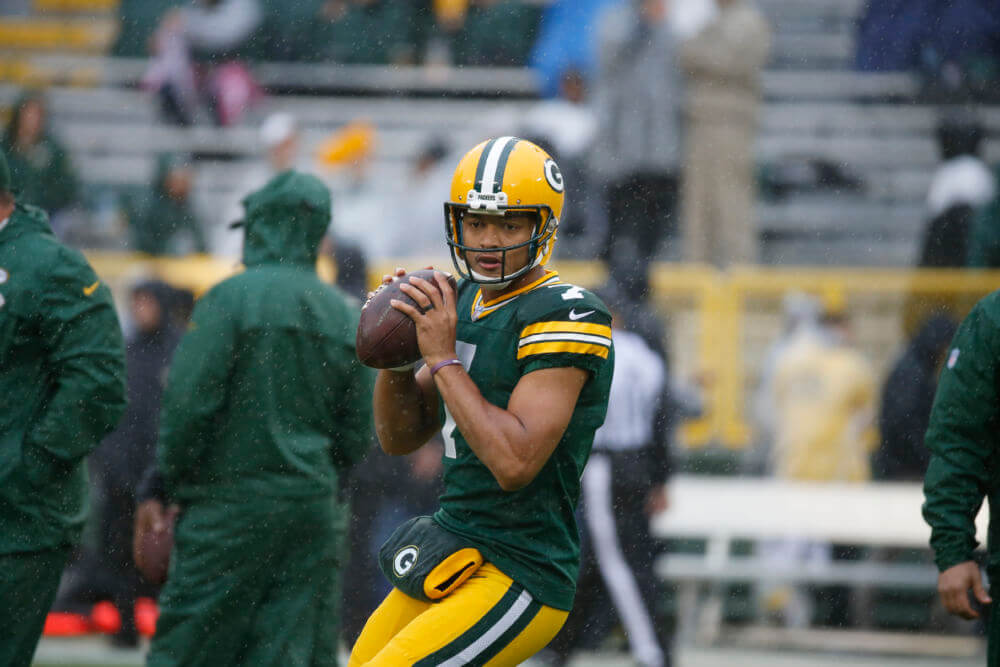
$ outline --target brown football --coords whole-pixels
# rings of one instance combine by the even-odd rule
[[[368,366],[381,369],[401,367],[416,362],[420,357],[415,324],[408,316],[392,307],[390,301],[395,299],[417,306],[415,302],[400,289],[400,285],[415,275],[434,284],[434,269],[424,269],[411,272],[376,290],[367,301],[362,309],[356,336],[356,350],[359,361]],[[446,276],[453,290],[457,289],[457,284],[453,276],[441,271]]]

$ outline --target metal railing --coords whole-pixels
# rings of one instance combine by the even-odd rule
[[[736,450],[751,444],[753,436],[748,417],[748,406],[765,346],[779,336],[782,325],[781,300],[786,293],[797,291],[814,295],[825,303],[842,305],[853,323],[856,344],[871,362],[879,377],[883,377],[903,348],[908,337],[929,312],[945,309],[960,319],[979,298],[1000,287],[1000,271],[880,269],[819,269],[811,267],[738,267],[724,272],[708,266],[660,263],[653,266],[651,305],[669,324],[668,344],[675,374],[705,377],[706,415],[683,426],[680,442],[690,448],[714,444]],[[157,258],[126,253],[88,252],[93,268],[122,296],[129,283],[152,276],[199,293],[241,269],[235,260],[201,256]],[[602,264],[596,262],[556,261],[562,279],[588,287],[600,285],[607,277]],[[395,267],[451,266],[445,257],[381,261],[372,265],[368,273],[372,285]],[[319,270],[324,279],[333,280],[336,272],[329,258],[321,258]]]

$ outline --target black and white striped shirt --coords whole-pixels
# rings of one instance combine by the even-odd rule
[[[665,365],[661,357],[648,346],[641,336],[628,331],[613,329],[613,338],[615,349],[614,372],[605,424],[595,433],[594,450],[615,452],[633,450],[649,445],[653,439],[653,428],[666,380]]]

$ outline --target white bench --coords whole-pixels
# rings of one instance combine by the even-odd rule
[[[721,586],[731,582],[789,582],[925,589],[936,587],[937,570],[931,565],[898,564],[866,561],[835,561],[821,567],[807,565],[778,569],[754,556],[731,555],[733,540],[758,541],[785,538],[801,538],[831,543],[873,547],[928,548],[930,529],[921,516],[923,495],[920,483],[827,484],[792,482],[755,478],[704,477],[681,475],[669,481],[670,507],[651,521],[655,537],[705,540],[704,555],[667,553],[656,563],[657,575],[678,585],[678,637],[685,642],[696,638],[707,642],[717,636],[722,615]],[[977,537],[984,544],[989,511],[982,510],[977,518]],[[698,590],[704,584],[708,584],[710,594],[704,604],[699,601]]]

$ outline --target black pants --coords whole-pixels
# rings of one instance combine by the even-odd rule
[[[86,613],[92,604],[100,600],[110,599],[120,613],[122,625],[117,637],[126,645],[135,643],[138,637],[134,616],[135,598],[142,596],[156,597],[159,587],[144,581],[135,567],[132,550],[136,501],[133,492],[99,480],[100,487],[99,500],[95,508],[99,541],[96,551],[87,548],[79,562],[73,565],[65,588],[61,589],[57,606],[63,610],[72,610]]]
[[[676,233],[675,213],[678,194],[678,182],[675,175],[668,173],[638,172],[612,184],[608,192],[607,200],[609,224],[603,258],[608,264],[610,273],[616,282],[626,288],[632,298],[640,298],[648,286],[648,267],[664,239]]]
[[[143,590],[151,588],[143,583],[135,566],[132,549],[136,502],[133,492],[117,489],[106,489],[105,503],[102,507],[100,520],[102,541],[105,549],[104,557],[112,585],[110,593],[113,602],[120,612],[122,620],[121,636],[128,637],[136,635],[134,612],[135,599]]]
[[[670,664],[669,650],[662,638],[664,627],[656,619],[656,606],[660,592],[659,582],[652,569],[659,549],[649,530],[649,521],[645,511],[646,500],[652,487],[647,457],[637,453],[593,453],[584,474],[581,504],[582,529],[585,539],[576,599],[572,610],[560,634],[552,644],[552,649],[564,659],[576,648],[592,648],[592,642],[601,638],[614,622],[614,614],[620,620],[628,640],[633,658],[640,665],[654,667]]]

